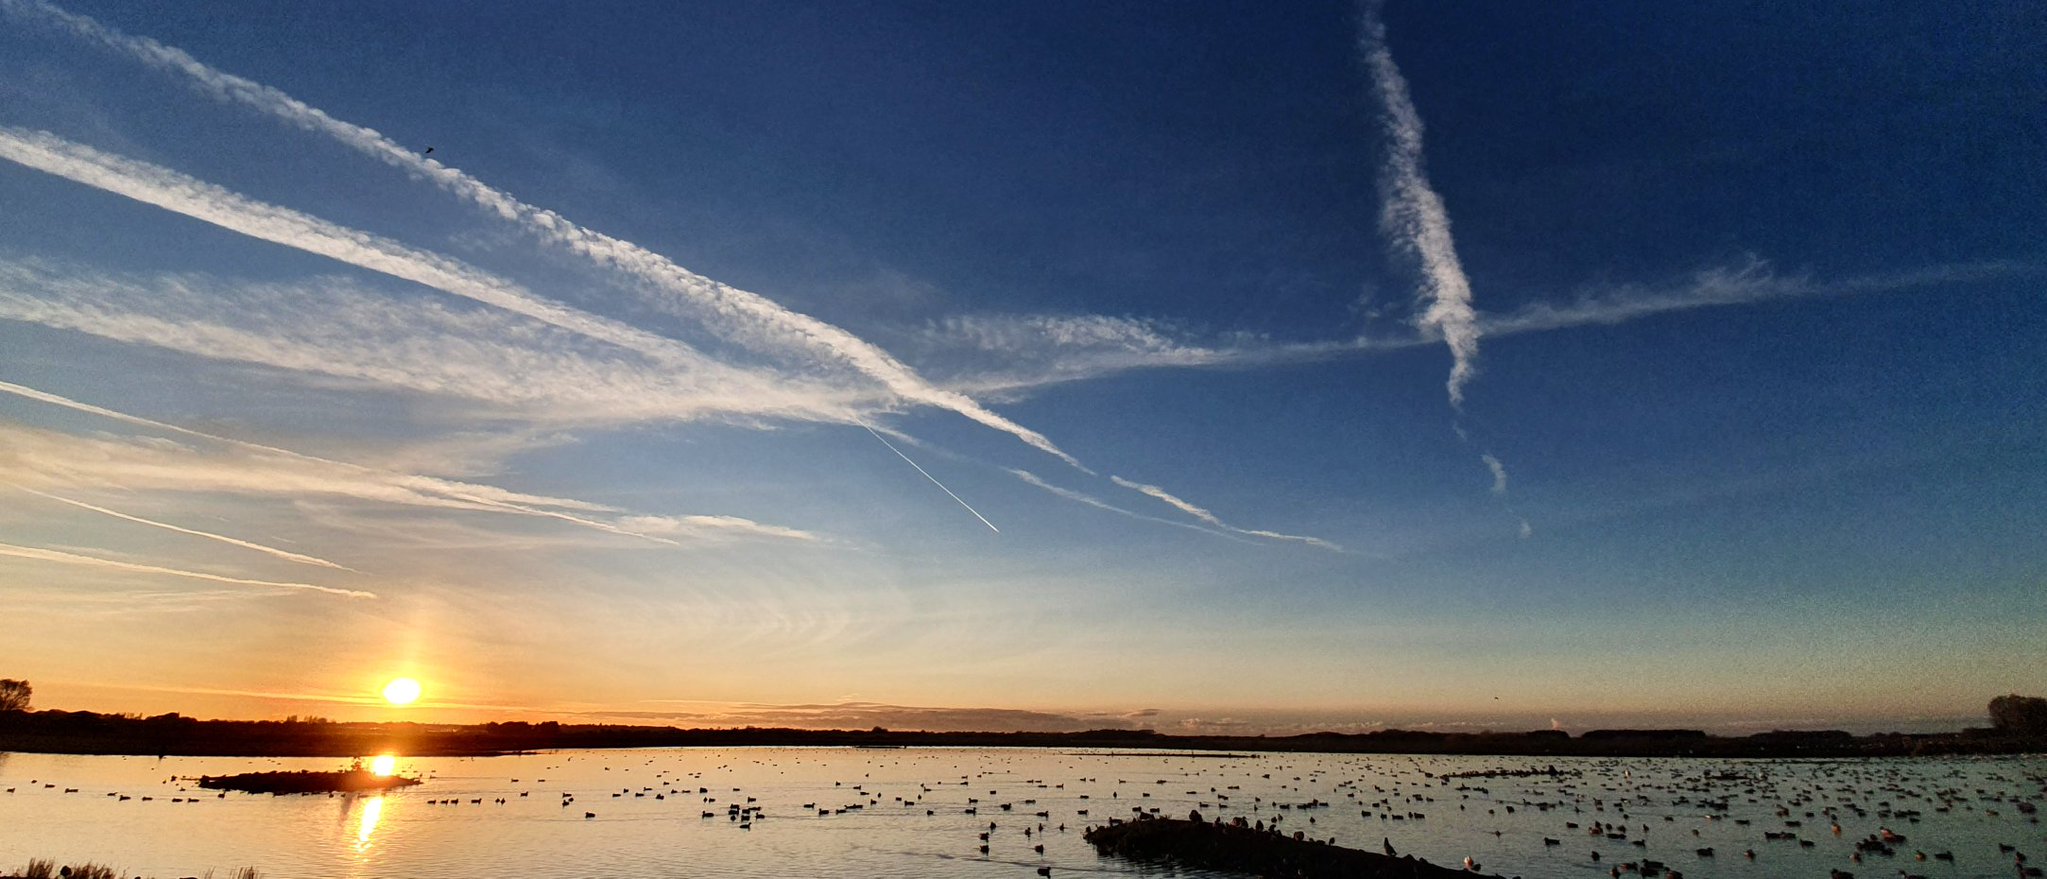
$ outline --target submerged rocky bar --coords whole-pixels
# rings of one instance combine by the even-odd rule
[[[1486,876],[1475,871],[1436,865],[1410,855],[1385,854],[1346,848],[1331,843],[1242,824],[1171,819],[1143,819],[1089,828],[1083,836],[1099,853],[1138,861],[1167,862],[1186,867],[1246,873],[1264,877],[1292,877],[1296,879],[1447,879]]]

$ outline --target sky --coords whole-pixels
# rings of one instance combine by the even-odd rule
[[[2047,18],[2035,3],[1156,3],[173,4],[0,0],[0,673],[34,682],[38,707],[206,716],[973,729],[1143,727],[1173,732],[1589,727],[1945,729],[1980,723],[1991,696],[2047,690],[2047,162]],[[377,694],[395,676],[421,680],[426,697],[402,709]]]

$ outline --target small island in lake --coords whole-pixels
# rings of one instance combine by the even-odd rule
[[[391,774],[379,774],[363,768],[359,763],[346,770],[322,772],[306,771],[278,771],[247,773],[223,776],[202,776],[198,782],[200,788],[274,794],[342,793],[390,790],[420,784],[420,780]]]

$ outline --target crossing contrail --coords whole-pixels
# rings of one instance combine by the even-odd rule
[[[871,427],[863,422],[860,425],[878,440],[957,502],[993,531],[1000,534],[999,529],[955,493],[948,488]]]
[[[50,500],[136,523],[211,540],[267,554],[297,563],[356,573],[360,571],[323,559],[215,533],[188,528],[145,518],[15,484],[18,490]]]
[[[1424,311],[1420,325],[1440,332],[1452,355],[1454,364],[1446,386],[1452,406],[1462,408],[1464,386],[1476,373],[1480,330],[1469,284],[1456,251],[1444,202],[1426,177],[1423,158],[1423,125],[1410,98],[1406,82],[1388,49],[1384,24],[1378,16],[1382,0],[1368,0],[1364,6],[1362,49],[1385,113],[1381,121],[1390,142],[1382,175],[1383,204],[1381,226],[1398,247],[1414,253],[1422,263]]]
[[[255,586],[312,591],[358,599],[376,599],[376,593],[294,582],[283,582],[241,578],[95,557],[36,547],[29,547],[0,543],[0,556],[151,574],[167,575],[236,585]]]
[[[886,351],[836,325],[787,308],[766,297],[701,276],[644,247],[581,226],[555,212],[520,201],[461,170],[428,157],[369,128],[341,120],[278,89],[215,68],[178,49],[148,38],[132,36],[40,0],[0,0],[0,12],[55,24],[82,39],[105,46],[152,67],[181,76],[218,100],[245,105],[302,129],[327,136],[340,143],[432,184],[596,265],[626,274],[672,298],[659,304],[687,307],[695,317],[719,328],[730,341],[770,353],[820,359],[844,364],[879,382],[904,400],[950,410],[985,426],[1006,433],[1087,473],[1091,471],[1040,433],[1008,419],[962,393],[935,386]]]

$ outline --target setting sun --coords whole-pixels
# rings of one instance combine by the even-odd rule
[[[394,705],[408,705],[419,699],[422,693],[422,686],[418,681],[411,678],[399,678],[391,681],[384,687],[382,694],[387,701]]]
[[[396,758],[392,755],[379,755],[372,760],[370,769],[375,776],[388,777],[394,774],[396,770]]]

